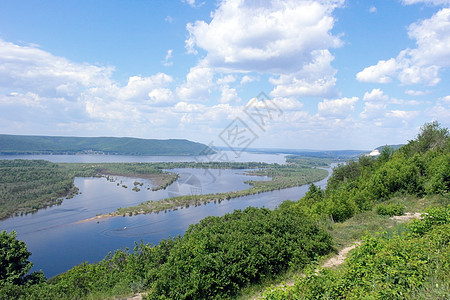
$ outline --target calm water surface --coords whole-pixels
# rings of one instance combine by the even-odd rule
[[[95,262],[104,258],[108,252],[127,247],[133,249],[135,241],[156,244],[162,239],[184,233],[190,224],[196,223],[208,215],[220,216],[238,209],[244,209],[248,206],[274,208],[286,200],[297,200],[307,191],[308,185],[227,200],[220,203],[210,203],[200,206],[181,209],[164,213],[110,218],[98,221],[78,222],[102,213],[114,212],[118,207],[132,206],[147,200],[157,200],[178,195],[222,192],[245,189],[249,187],[244,181],[249,180],[265,180],[269,178],[244,175],[245,170],[213,170],[191,169],[176,169],[171,171],[179,173],[181,177],[166,190],[151,192],[152,183],[147,180],[113,176],[108,180],[104,178],[75,178],[75,184],[82,193],[71,199],[67,199],[60,205],[41,210],[34,214],[11,218],[0,222],[0,230],[17,231],[17,237],[26,243],[29,251],[33,253],[30,259],[34,264],[33,270],[43,270],[47,277],[51,277],[85,261]],[[271,158],[277,162],[284,163],[284,155],[251,154],[253,161],[263,161],[267,158]],[[131,191],[135,180],[141,183],[139,192]],[[91,155],[82,162],[95,162]],[[326,184],[326,179],[317,183],[323,188]],[[123,184],[129,187],[124,189]],[[79,157],[75,155],[69,157]]]

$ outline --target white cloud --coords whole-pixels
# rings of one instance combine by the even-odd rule
[[[377,8],[375,6],[371,6],[369,9],[369,12],[372,13],[376,13],[377,12]]]
[[[276,86],[270,94],[274,97],[284,97],[295,96],[299,97],[312,96],[316,96],[331,97],[335,95],[334,87],[336,82],[335,76],[336,72],[331,66],[331,62],[334,58],[328,50],[321,50],[319,51],[314,51],[313,55],[315,56],[313,60],[299,71],[287,75],[283,74],[276,78],[272,77],[269,81]]]
[[[182,2],[186,3],[192,7],[194,8],[199,7],[205,4],[205,2],[200,2],[200,3],[195,0],[182,0]]]
[[[208,67],[204,67],[199,65],[190,69],[190,71],[186,77],[186,82],[177,88],[176,92],[179,99],[183,101],[205,101],[209,100],[211,90],[214,85],[213,81],[214,73],[212,69]]]
[[[425,111],[426,115],[431,116],[434,120],[438,120],[444,126],[449,127],[450,125],[450,95],[449,95],[438,99],[438,100],[434,106],[429,108]]]
[[[158,87],[165,86],[173,81],[172,77],[166,74],[162,73],[158,73],[158,74],[148,77],[133,76],[129,78],[127,86],[121,87],[116,87],[112,89],[112,92],[115,93],[118,99],[127,100],[138,100],[136,101],[147,99],[148,93]]]
[[[171,49],[170,48],[167,52],[167,53],[164,60],[162,62],[164,66],[172,66],[173,64],[173,62],[169,60],[173,57],[173,50]]]
[[[422,3],[430,5],[450,5],[450,0],[402,0],[402,3],[405,5],[410,5],[420,3]]]
[[[358,81],[365,82],[388,83],[392,81],[391,77],[395,75],[397,69],[397,65],[395,59],[390,59],[386,61],[382,60],[377,63],[377,65],[372,66],[365,68],[362,72],[357,73],[356,77]]]
[[[226,84],[232,83],[236,81],[236,77],[232,75],[227,75],[223,77],[217,79],[217,84],[221,85]]]
[[[48,96],[58,94],[63,91],[65,96],[69,96],[82,88],[111,84],[110,79],[113,69],[109,67],[100,67],[92,65],[75,63],[61,57],[55,56],[47,52],[32,46],[20,46],[0,39],[0,88],[15,89],[26,91]]]
[[[405,94],[412,96],[422,96],[426,95],[430,93],[429,91],[412,90],[407,90],[406,89]]]
[[[367,102],[379,102],[385,104],[410,105],[418,105],[421,103],[420,102],[413,100],[409,100],[397,99],[389,96],[385,94],[382,90],[377,88],[378,89],[374,89],[370,92],[366,92],[363,97],[363,100]]]
[[[387,112],[386,108],[386,104],[378,102],[366,102],[364,106],[364,110],[360,113],[360,117],[363,119],[370,120],[374,120],[382,118],[386,113]]]
[[[155,88],[148,93],[149,99],[151,100],[150,103],[155,104],[168,104],[173,102],[174,100],[174,96],[171,90],[167,88]]]
[[[355,76],[360,81],[365,82],[388,83],[395,77],[403,84],[409,85],[422,83],[431,86],[440,83],[439,72],[442,68],[450,67],[450,33],[450,8],[444,8],[439,11],[429,19],[424,20],[410,25],[408,29],[408,33],[409,37],[416,40],[417,48],[413,49],[406,49],[400,52],[396,58],[392,58],[386,61],[382,60],[375,65],[366,68]]]
[[[221,97],[219,101],[221,103],[225,103],[240,102],[240,99],[235,88],[229,88],[231,87],[227,84],[226,84],[221,87]]]
[[[332,100],[326,100],[318,103],[318,112],[320,116],[329,118],[344,119],[348,117],[354,110],[354,104],[360,99],[357,97],[350,98],[344,98]]]
[[[252,82],[257,81],[259,81],[259,78],[247,75],[244,75],[241,80],[240,83],[241,85]]]
[[[389,96],[385,95],[383,91],[379,89],[374,89],[370,92],[366,92],[363,97],[363,100],[366,101],[371,101],[371,102],[375,101],[379,101],[386,102],[389,100]]]
[[[343,4],[344,0],[296,1],[292,0],[284,1],[260,1],[256,2],[240,0],[226,0],[221,2],[217,10],[213,13],[211,22],[199,21],[186,25],[190,36],[186,41],[186,47],[189,53],[197,54],[197,48],[207,51],[202,63],[218,72],[256,72],[277,74],[280,78],[272,80],[283,82],[281,86],[275,88],[273,95],[280,96],[330,95],[330,90],[335,84],[335,72],[330,63],[334,58],[327,49],[342,45],[340,39],[331,33],[334,23],[334,19],[331,14],[335,8]]]
[[[297,99],[293,98],[278,97],[273,99],[274,102],[277,106],[280,109],[284,112],[289,111],[298,111],[302,109],[304,105],[299,101]]]

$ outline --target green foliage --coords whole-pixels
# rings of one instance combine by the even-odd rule
[[[423,220],[414,220],[411,222],[410,229],[412,235],[417,236],[422,235],[431,230],[432,227],[436,225],[450,224],[450,207],[433,207],[426,210],[425,214],[422,214]]]
[[[0,219],[13,215],[14,213],[19,214],[34,212],[41,208],[57,204],[61,202],[61,197],[76,193],[77,189],[73,186],[73,176],[67,172],[57,164],[41,160],[36,161],[24,160],[0,160]]]
[[[273,211],[263,208],[248,208],[243,211],[238,210],[222,217],[207,217],[197,224],[191,225],[184,236],[161,241],[157,246],[136,243],[135,251],[119,250],[109,255],[99,263],[91,264],[84,263],[48,281],[22,287],[14,283],[4,285],[0,290],[0,299],[92,299],[126,295],[150,289],[149,299],[171,298],[176,299],[215,299],[233,297],[241,287],[258,282],[265,278],[273,276],[290,268],[300,269],[318,257],[329,253],[332,249],[331,237],[312,220],[293,209],[293,202],[286,202]]]
[[[16,232],[7,233],[6,231],[0,231],[0,289],[13,285],[35,284],[45,280],[45,278],[42,273],[35,272],[29,275],[27,275],[33,264],[28,259],[31,254],[27,249],[25,243],[16,239]]]
[[[404,214],[405,210],[405,206],[401,204],[379,204],[376,206],[376,210],[379,215],[392,216],[400,216]]]
[[[285,202],[280,208],[273,211],[266,209],[248,208],[243,211],[236,211],[223,217],[209,217],[203,220],[198,224],[190,226],[180,242],[174,245],[167,262],[162,266],[158,279],[153,286],[150,299],[157,298],[161,295],[173,299],[199,299],[228,298],[232,296],[242,287],[259,281],[266,276],[272,276],[281,272],[292,266],[300,269],[318,256],[326,254],[331,250],[331,240],[329,235],[319,228],[308,218],[292,209],[292,203]]]
[[[44,136],[30,136],[10,135],[0,134],[0,153],[5,154],[64,154],[87,153],[102,153],[128,155],[199,155],[202,153],[214,153],[214,151],[207,146],[203,144],[181,139],[158,140],[154,139],[123,138],[109,137],[66,137]]]
[[[298,280],[293,287],[276,288],[268,291],[264,294],[264,299],[447,299],[450,295],[450,260],[450,228],[449,209],[442,207],[429,210],[427,218],[415,222],[410,228],[413,233],[417,227],[428,229],[421,231],[420,235],[408,233],[393,236],[385,233],[380,233],[364,237],[362,244],[354,250],[348,258],[343,269],[331,270],[322,270],[317,274],[313,272],[307,273],[306,277]]]
[[[371,210],[375,204],[385,201],[395,195],[408,194],[419,196],[437,194],[444,195],[450,191],[450,137],[447,129],[439,127],[439,123],[433,122],[424,125],[416,140],[411,141],[396,151],[389,147],[384,147],[377,159],[364,156],[360,157],[358,161],[350,161],[346,164],[342,164],[335,168],[330,178],[326,189],[322,197],[313,198],[306,196],[300,200],[298,205],[299,209],[309,213],[317,218],[330,218],[334,221],[341,222],[360,212]],[[380,207],[380,212],[388,214],[400,214],[402,210],[389,212],[384,211],[384,207]]]

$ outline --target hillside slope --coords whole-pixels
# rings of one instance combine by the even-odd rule
[[[119,138],[115,137],[69,137],[47,136],[29,136],[0,134],[0,154],[66,154],[89,153],[115,154],[128,155],[199,155],[202,151],[209,150],[206,145],[182,139],[171,139],[165,140],[132,138],[126,137]]]

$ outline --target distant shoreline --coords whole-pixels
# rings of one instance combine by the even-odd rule
[[[207,154],[144,154],[128,153],[106,152],[92,151],[70,152],[56,152],[48,151],[44,152],[40,151],[36,152],[28,151],[20,152],[4,151],[0,151],[0,155],[8,156],[23,155],[66,155],[70,156],[81,155],[89,155],[112,156],[156,156],[185,156],[187,157],[204,156]]]

